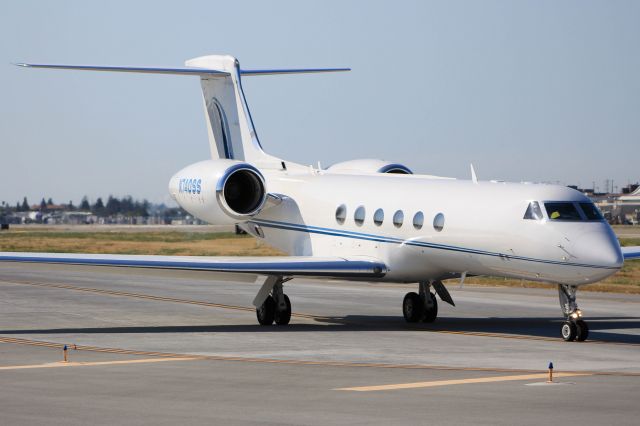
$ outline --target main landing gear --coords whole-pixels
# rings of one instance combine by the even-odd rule
[[[442,300],[455,306],[451,297],[446,288],[441,281],[421,281],[419,284],[419,293],[411,292],[406,294],[403,301],[403,316],[407,322],[412,323],[421,321],[431,323],[436,320],[438,312],[438,303],[435,294],[430,291],[432,286]]]
[[[587,323],[582,318],[582,311],[577,307],[576,298],[577,287],[563,284],[559,284],[558,287],[560,305],[566,320],[563,324],[561,330],[561,335],[565,341],[584,341],[588,338],[589,330]]]
[[[258,294],[254,300],[254,304],[256,307],[256,313],[257,319],[260,325],[271,325],[275,322],[278,325],[285,325],[289,324],[291,317],[291,303],[289,297],[283,292],[283,283],[289,280],[279,276],[270,276],[266,280]]]

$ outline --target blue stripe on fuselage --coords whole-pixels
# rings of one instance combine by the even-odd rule
[[[465,253],[496,257],[511,260],[517,260],[566,266],[571,266],[601,269],[620,269],[616,267],[566,262],[532,258],[474,249],[412,240],[404,240],[399,238],[341,230],[276,221],[264,220],[263,219],[250,221],[262,226],[286,230],[341,237],[385,243],[398,244]]]

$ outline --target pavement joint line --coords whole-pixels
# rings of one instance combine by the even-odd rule
[[[364,392],[411,389],[437,387],[455,385],[483,383],[491,383],[511,381],[521,381],[539,379],[548,379],[548,373],[540,373],[536,374],[499,376],[446,380],[442,380],[419,382],[393,384],[337,388],[333,390]],[[592,376],[592,373],[561,373],[554,373],[554,377],[565,377]]]
[[[80,287],[59,283],[49,283],[13,280],[11,281],[3,280],[2,282],[7,284],[26,285],[48,288],[54,288],[101,294],[158,301],[178,303],[250,312],[254,312],[255,308],[184,299],[127,292],[112,290]],[[431,332],[446,334],[513,339],[543,341],[563,344],[565,343],[558,338],[539,336],[502,333],[448,330],[433,328],[426,329],[422,328],[408,328],[412,331]],[[320,322],[328,322],[336,324],[353,325],[362,325],[361,323],[321,316],[294,312],[291,317],[311,319]],[[630,343],[596,340],[588,340],[579,344],[608,344],[628,346],[640,346],[640,343]]]
[[[341,367],[423,370],[461,371],[492,372],[542,374],[540,370],[482,367],[466,367],[420,364],[400,364],[365,362],[340,361],[283,359],[217,355],[183,354],[122,349],[80,345],[74,345],[75,350],[105,353],[114,353],[126,355],[151,356],[166,358],[189,358],[203,360],[274,364],[337,367]],[[62,349],[65,344],[59,343],[0,336],[0,343],[17,344],[48,347]],[[603,376],[640,377],[640,372],[592,371],[567,371],[557,374],[572,374],[581,375],[585,374]]]
[[[128,360],[103,361],[85,362],[57,362],[41,364],[25,365],[0,366],[0,371],[7,370],[37,369],[44,368],[77,367],[94,366],[119,365],[123,365],[147,363],[155,363],[171,361],[188,361],[201,359],[196,357],[187,357],[179,358],[173,357],[171,358],[152,358]]]
[[[5,280],[1,281],[8,284],[27,285],[48,288],[54,288],[101,294],[113,296],[119,296],[158,301],[170,302],[234,310],[251,312],[255,312],[255,308],[242,306],[222,304],[216,303],[160,296],[104,289],[81,287],[60,283],[47,283],[39,282],[14,280],[10,281]],[[305,318],[324,321],[331,320],[331,318],[321,316],[299,313],[292,313],[293,317]]]

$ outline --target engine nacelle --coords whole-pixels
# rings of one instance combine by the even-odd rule
[[[186,167],[175,174],[171,179],[169,185],[169,191],[173,199],[184,209],[196,217],[213,224],[231,224],[245,221],[259,213],[266,203],[267,195],[264,178],[258,169],[249,164],[233,160],[223,159],[216,159],[199,162]]]
[[[413,172],[407,167],[401,164],[393,163],[387,161],[375,159],[358,159],[337,163],[327,168],[329,172],[355,174],[366,173],[381,173],[404,174],[413,174]]]

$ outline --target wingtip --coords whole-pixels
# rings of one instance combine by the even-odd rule
[[[11,63],[12,65],[20,67],[29,67],[32,65],[25,63]]]

